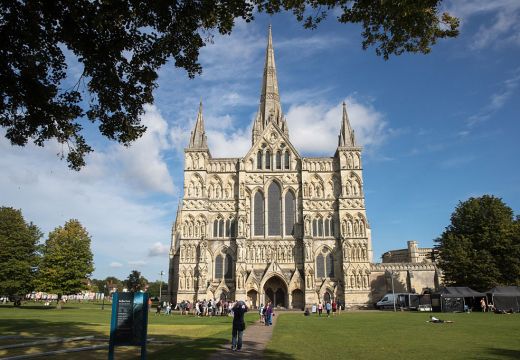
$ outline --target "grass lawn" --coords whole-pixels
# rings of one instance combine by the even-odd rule
[[[97,338],[108,338],[110,329],[111,304],[105,304],[105,310],[101,311],[101,304],[93,303],[67,303],[61,311],[53,308],[46,308],[39,304],[26,303],[20,308],[14,308],[10,306],[0,306],[0,346],[21,342],[15,339],[2,339],[1,336],[18,335],[30,337],[71,337],[93,335]],[[148,349],[149,359],[204,359],[222,345],[230,342],[232,317],[197,318],[192,316],[181,316],[177,314],[170,316],[155,316],[153,311],[149,313],[148,338],[158,340],[172,342],[172,345],[157,345],[149,344]],[[50,345],[19,349],[0,350],[0,358],[8,356],[73,347],[105,344],[101,342],[74,342],[74,343]],[[106,359],[107,350],[101,350],[52,356],[55,359]],[[136,347],[116,347],[116,359],[135,359],[139,352]],[[257,313],[252,313],[246,315],[246,320],[249,324],[258,319]]]
[[[520,314],[500,315],[476,313],[468,314],[437,314],[439,318],[456,321],[452,324],[427,324],[428,313],[361,312],[349,312],[330,318],[313,316],[305,317],[299,313],[277,313],[278,318],[272,339],[267,348],[266,358],[279,360],[300,359],[376,359],[380,360],[416,357],[423,359],[520,359]],[[0,305],[0,342],[0,346],[15,343],[22,340],[1,338],[10,335],[21,335],[29,337],[67,337],[93,335],[98,338],[108,338],[111,308],[109,304],[101,311],[101,304],[92,303],[76,304],[66,304],[61,311],[32,304],[26,304],[20,308]],[[164,359],[205,359],[220,346],[229,344],[231,329],[231,317],[198,318],[191,316],[156,316],[151,312],[149,318],[149,338],[173,343],[169,345],[148,345],[149,360]],[[79,342],[79,343],[38,346],[31,348],[0,350],[0,358],[34,352],[80,346],[106,344],[102,342]],[[106,359],[107,350],[85,352],[53,356],[53,359]],[[116,359],[136,359],[138,352],[135,347],[117,348]],[[257,320],[257,312],[251,311],[246,318],[249,324]]]
[[[489,313],[454,314],[435,314],[442,319],[455,321],[451,324],[439,324],[427,323],[428,313],[406,312],[348,312],[331,318],[314,316],[306,317],[298,314],[281,314],[274,330],[273,337],[267,348],[267,359],[287,360],[292,359],[376,359],[381,360],[414,358],[425,359],[520,359],[520,314],[506,315],[497,315]]]

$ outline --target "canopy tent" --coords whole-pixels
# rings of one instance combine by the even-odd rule
[[[502,287],[496,287],[488,291],[488,293],[495,308],[500,311],[502,310],[507,311],[513,310],[515,312],[520,312],[520,287],[516,286],[504,286]]]
[[[479,302],[474,299],[479,298],[486,297],[486,294],[478,292],[468,287],[444,287],[438,292],[432,295],[432,307],[434,311],[452,312],[463,311],[466,304],[470,308]]]

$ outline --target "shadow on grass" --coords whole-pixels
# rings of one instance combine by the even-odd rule
[[[278,360],[292,360],[296,359],[294,356],[289,354],[278,351],[265,349],[263,358],[269,360],[269,359]]]
[[[505,349],[497,348],[489,348],[485,351],[496,358],[511,359],[520,359],[520,350]]]

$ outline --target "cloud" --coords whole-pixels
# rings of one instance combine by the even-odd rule
[[[304,154],[328,154],[332,156],[337,146],[337,141],[340,130],[342,118],[342,104],[330,105],[322,103],[315,104],[311,103],[290,106],[287,116],[291,140],[294,146]],[[382,144],[390,134],[384,115],[376,110],[370,102],[363,102],[351,96],[345,99],[350,122],[354,130],[358,144],[371,150]]]
[[[447,11],[461,19],[461,26],[471,22],[473,18],[485,15],[485,22],[472,37],[469,47],[473,50],[480,50],[491,47],[502,47],[508,45],[520,46],[520,2],[516,0],[497,0],[493,1],[481,0],[453,0],[446,4]]]
[[[114,262],[116,261],[112,262],[108,265],[112,268],[119,268],[123,267],[123,264],[118,262]]]
[[[148,255],[150,257],[160,256],[163,255],[168,254],[170,249],[168,245],[164,245],[160,242],[155,242],[149,250]]]

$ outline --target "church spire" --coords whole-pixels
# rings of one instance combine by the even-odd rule
[[[202,99],[199,105],[199,109],[194,129],[191,133],[190,142],[188,148],[193,149],[208,149],[207,144],[207,139],[205,134],[204,123],[202,112]]]
[[[351,126],[348,116],[345,102],[343,102],[343,109],[342,124],[340,132],[338,146],[341,147],[347,147],[356,146],[354,131]]]
[[[261,134],[269,122],[273,122],[279,126],[284,132],[288,131],[286,128],[286,124],[283,118],[280,101],[276,71],[273,46],[271,25],[269,25],[268,32],[268,38],[265,61],[259,109],[253,128],[253,144]]]

